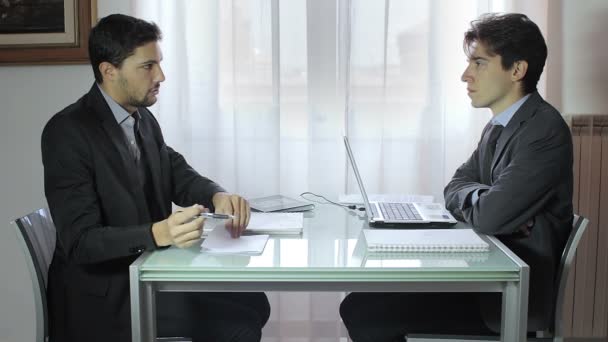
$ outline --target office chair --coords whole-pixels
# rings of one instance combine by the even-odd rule
[[[46,291],[48,268],[51,262],[55,248],[56,232],[50,213],[47,208],[43,208],[17,219],[11,223],[15,230],[19,244],[24,254],[27,267],[31,277],[34,293],[35,319],[35,334],[37,342],[48,342],[48,316],[46,295]]]
[[[582,216],[574,215],[573,222],[573,228],[564,248],[557,271],[557,289],[556,300],[554,310],[554,318],[550,326],[545,329],[536,332],[536,338],[528,338],[528,341],[543,341],[564,342],[562,325],[563,307],[567,283],[572,263],[579,243],[587,227],[589,220]],[[496,339],[491,337],[463,337],[428,335],[425,334],[408,337],[408,341],[414,342],[435,341],[440,341],[444,342],[460,340],[461,341],[486,341]]]
[[[554,319],[551,326],[545,330],[537,332],[538,339],[545,339],[549,341],[559,342],[563,342],[563,327],[562,323],[563,311],[563,306],[565,299],[565,292],[572,263],[579,243],[587,227],[589,220],[582,216],[574,215],[573,223],[573,227],[561,257],[557,272],[556,278],[558,282],[557,287],[556,304],[554,310]]]
[[[34,292],[36,342],[49,342],[48,314],[46,292],[48,269],[54,253],[56,238],[56,231],[48,208],[42,208],[11,222],[11,226],[14,226],[18,241],[25,258],[28,270],[30,274]],[[175,337],[163,337],[157,339],[157,342],[191,342],[191,338]]]

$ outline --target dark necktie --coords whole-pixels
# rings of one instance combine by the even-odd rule
[[[495,153],[497,142],[500,135],[504,127],[502,125],[498,124],[499,125],[492,125],[488,133],[488,138],[487,143],[490,160],[492,160]]]
[[[130,145],[130,150],[133,156],[136,163],[139,163],[141,156],[141,152],[139,147],[137,143],[138,142],[139,128],[139,120],[140,120],[138,115],[132,115],[132,116],[134,120],[134,125],[133,127],[135,140],[136,144],[134,145]]]
[[[485,151],[486,149],[483,166],[486,172],[487,178],[482,177],[486,179],[487,184],[491,184],[492,181],[491,170],[497,143],[499,137],[504,127],[499,124],[497,125],[492,125],[488,131],[485,136],[485,142],[484,146],[486,146]]]

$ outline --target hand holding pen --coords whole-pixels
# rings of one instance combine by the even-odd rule
[[[197,216],[207,210],[207,209],[197,204],[177,211],[171,214],[167,219],[154,223],[151,228],[153,237],[157,246],[166,246],[173,245],[182,248],[187,248],[197,243],[200,239],[202,229],[204,222],[204,218]]]

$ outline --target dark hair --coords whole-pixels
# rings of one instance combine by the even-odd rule
[[[538,26],[525,15],[517,13],[501,14],[484,14],[478,19],[471,22],[471,28],[465,33],[463,42],[465,53],[470,56],[473,42],[478,42],[484,44],[490,55],[497,55],[501,56],[503,70],[511,68],[515,62],[525,60],[528,64],[528,68],[523,80],[523,92],[527,94],[536,91],[536,86],[544,67],[547,56],[547,46]]]
[[[103,62],[108,62],[117,67],[121,66],[124,60],[133,54],[135,49],[150,42],[154,42],[162,39],[162,34],[159,28],[156,24],[126,15],[118,14],[112,14],[101,19],[91,30],[88,43],[89,57],[96,81],[101,84],[103,80],[102,76],[99,70],[99,65]]]

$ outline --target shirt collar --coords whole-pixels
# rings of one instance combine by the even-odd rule
[[[116,120],[119,125],[121,123],[128,126],[133,127],[135,123],[134,116],[138,119],[142,118],[137,109],[133,115],[131,115],[120,105],[111,97],[107,94],[98,83],[97,86],[106,101],[112,112]]]
[[[490,123],[493,125],[500,125],[506,127],[514,115],[517,111],[530,96],[532,94],[528,94],[523,97],[514,103],[505,110],[492,118]]]

